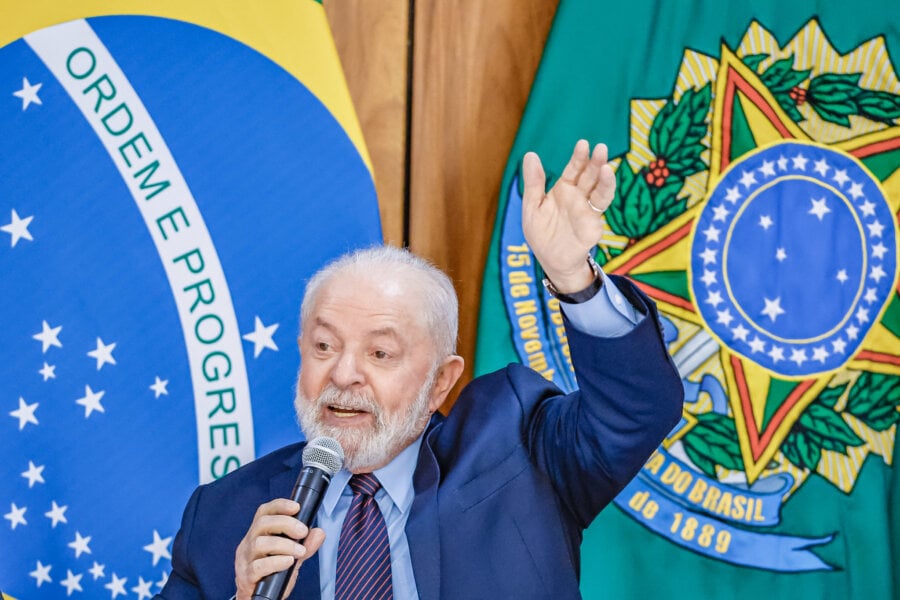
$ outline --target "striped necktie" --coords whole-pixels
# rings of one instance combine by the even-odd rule
[[[374,498],[375,493],[381,488],[381,484],[372,473],[352,475],[349,485],[353,492],[352,501],[342,526],[338,547],[335,595],[335,600],[364,600],[374,599],[385,600],[393,598],[389,539],[385,521]]]

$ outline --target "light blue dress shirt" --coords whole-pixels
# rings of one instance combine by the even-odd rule
[[[375,499],[385,519],[390,543],[394,599],[398,600],[417,599],[418,595],[405,528],[414,497],[413,478],[422,439],[421,435],[385,467],[374,472],[383,487],[375,494]],[[561,308],[574,327],[585,333],[600,337],[617,337],[628,333],[644,316],[634,308],[605,273],[600,272],[604,282],[599,292],[591,299],[579,304],[560,303]],[[348,485],[351,473],[344,469],[334,475],[317,513],[317,526],[325,530],[326,538],[318,552],[322,600],[334,600],[338,543],[343,522],[351,502],[352,492]]]

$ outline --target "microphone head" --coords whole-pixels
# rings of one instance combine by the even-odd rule
[[[304,467],[311,466],[317,467],[328,473],[329,477],[334,475],[342,467],[344,460],[344,452],[339,442],[332,438],[324,436],[320,436],[308,442],[302,453],[302,462]]]

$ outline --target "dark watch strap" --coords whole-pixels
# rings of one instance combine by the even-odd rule
[[[567,294],[559,292],[549,278],[543,278],[543,284],[551,295],[561,302],[572,304],[577,304],[585,302],[591,299],[598,293],[602,286],[603,280],[601,274],[600,267],[589,253],[587,257],[587,261],[595,275],[594,279],[588,287],[582,290],[572,293]]]

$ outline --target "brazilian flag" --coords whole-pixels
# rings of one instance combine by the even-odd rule
[[[298,306],[307,279],[324,263],[350,249],[380,242],[381,234],[371,168],[322,4],[314,0],[72,0],[0,1],[0,391],[0,590],[17,599],[152,597],[166,584],[181,513],[192,490],[300,437],[292,402],[298,363]]]
[[[551,173],[560,173],[576,138],[608,143],[616,172],[617,197],[605,216],[605,233],[594,253],[607,272],[631,277],[661,308],[667,346],[682,376],[687,398],[682,419],[633,480],[585,533],[582,549],[582,590],[585,598],[900,598],[900,473],[896,443],[900,409],[900,295],[898,291],[898,215],[900,203],[900,43],[896,2],[760,1],[742,3],[637,0],[619,3],[561,0],[504,178],[483,287],[475,372],[484,373],[514,360],[527,364],[566,390],[575,386],[557,310],[539,284],[539,272],[521,266],[527,249],[520,225],[520,161],[526,150],[538,151]],[[526,299],[543,308],[540,320],[516,314]]]

